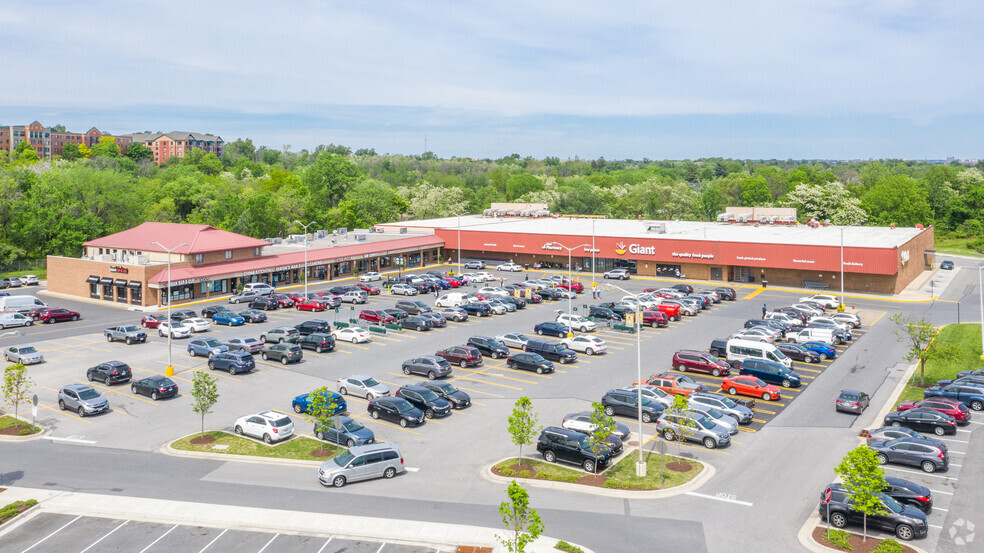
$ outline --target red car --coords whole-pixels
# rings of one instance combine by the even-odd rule
[[[47,312],[52,308],[44,307],[39,307],[23,314],[26,316],[31,318],[36,321],[39,320],[41,314]]]
[[[465,367],[477,365],[482,363],[483,359],[481,352],[476,348],[469,346],[455,346],[438,351],[434,354],[439,357],[443,358],[452,364],[456,364],[463,368]]]
[[[166,317],[157,315],[147,315],[141,319],[141,325],[146,328],[151,329],[156,329],[162,321],[166,321]]]
[[[380,288],[372,286],[366,283],[358,282],[353,285],[364,291],[369,295],[379,295],[381,292]]]
[[[364,320],[375,323],[394,323],[395,319],[384,311],[371,309],[363,309],[360,313],[358,318]]]
[[[291,296],[287,294],[279,294],[275,296],[280,307],[292,307],[296,304],[296,300]]]
[[[327,309],[327,304],[321,300],[311,299],[306,299],[301,302],[295,305],[296,309],[300,311],[323,311]]]
[[[659,327],[664,327],[668,325],[669,319],[665,312],[646,310],[642,312],[643,320],[642,318],[643,325],[649,325],[654,328]]]
[[[557,288],[560,288],[574,291],[577,293],[582,293],[584,288],[580,282],[575,281],[570,283],[564,283],[556,285]]]
[[[79,320],[81,317],[80,313],[63,308],[53,308],[39,315],[39,321],[47,323],[52,323],[70,320],[73,321]]]
[[[960,402],[936,398],[919,401],[911,401],[899,403],[896,410],[900,412],[915,408],[919,408],[931,410],[943,413],[952,416],[956,421],[962,423],[967,422],[971,419],[971,414],[967,406]]]
[[[665,314],[669,318],[671,318],[677,321],[681,321],[680,307],[677,305],[663,304],[657,305],[657,310]]]
[[[730,371],[730,367],[728,363],[702,351],[688,350],[681,350],[674,353],[672,360],[672,366],[683,372],[691,371],[695,372],[699,372],[716,376],[728,376]]]
[[[781,400],[781,393],[778,387],[770,385],[755,377],[746,375],[732,376],[723,378],[721,384],[721,389],[732,395],[742,395],[754,397],[761,397],[764,401]]]

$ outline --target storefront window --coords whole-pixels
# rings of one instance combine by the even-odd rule
[[[130,300],[131,304],[140,305],[142,302],[142,286],[140,282],[135,281],[131,281],[128,286],[130,290]]]
[[[368,267],[369,265],[368,260],[360,260],[356,262],[357,266],[357,270],[360,272],[365,272],[369,270]]]
[[[681,266],[677,265],[657,264],[656,269],[656,276],[673,277],[680,277],[682,274]]]
[[[97,299],[100,297],[99,290],[99,285],[96,283],[91,283],[89,284],[90,292],[90,297],[93,298]]]
[[[205,281],[200,283],[200,294],[204,295],[207,293],[214,293],[225,292],[227,289],[227,280],[225,279],[215,281]]]
[[[113,292],[113,286],[110,282],[110,284],[103,284],[102,287],[103,299],[107,301],[113,301],[114,297]]]
[[[190,285],[183,285],[179,286],[171,287],[170,301],[172,302],[186,300],[194,298],[193,290]]]
[[[389,257],[380,257],[378,260],[378,265],[380,269],[389,268],[392,264],[392,259]]]
[[[120,303],[127,303],[127,288],[124,286],[116,286],[116,301]]]

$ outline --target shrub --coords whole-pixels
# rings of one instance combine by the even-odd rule
[[[552,476],[550,474],[546,473],[537,473],[535,477],[536,479],[547,480],[553,480]]]
[[[560,539],[555,546],[556,549],[570,553],[583,553],[583,550],[581,548],[568,543]]]
[[[26,428],[19,430],[19,435],[23,436],[28,435],[29,435],[32,433],[31,429],[27,428]]]
[[[602,487],[612,489],[620,487],[618,486],[620,485],[616,482],[611,480],[607,480],[603,483]]]
[[[529,478],[530,476],[530,471],[528,470],[523,470],[518,472],[517,476],[521,478]]]
[[[850,533],[842,530],[831,529],[829,532],[829,537],[828,542],[838,549],[845,551],[850,551],[854,549],[850,542]]]
[[[565,478],[561,477],[562,481],[566,480],[566,482],[573,483],[577,483],[580,477],[577,475],[570,475]]]
[[[894,539],[890,538],[882,540],[880,544],[873,550],[873,553],[901,553],[904,551],[904,547]]]
[[[503,467],[499,469],[499,471],[503,476],[507,476],[511,477],[516,475],[515,471],[508,467]]]

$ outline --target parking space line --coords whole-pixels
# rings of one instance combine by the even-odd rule
[[[753,407],[751,410],[757,412],[775,415],[777,412],[765,410]]]
[[[752,418],[754,419],[750,419],[754,422],[763,423],[761,424],[766,424],[768,421]]]
[[[757,431],[756,429],[752,429],[744,427],[739,427],[738,430],[741,431],[752,433],[756,433]]]
[[[386,336],[378,335],[378,334],[373,336],[374,341],[375,340],[379,339],[397,342],[402,342],[402,340]]]
[[[460,379],[477,382],[489,385],[510,389],[518,391],[523,391],[523,388],[518,387],[499,383],[486,381],[478,379],[468,376],[457,374],[451,374],[451,380],[456,380]]]
[[[128,524],[129,520],[126,520],[118,526],[101,537],[93,543],[88,547],[79,553],[85,553],[90,549],[95,546],[103,540],[127,524]]]
[[[329,537],[327,541],[325,543],[318,551],[318,553],[322,553],[323,551],[328,545],[331,542],[332,538],[333,537]]]
[[[272,363],[268,361],[262,360],[255,360],[256,363],[278,368],[289,370],[292,370],[289,365],[277,364]]]
[[[887,314],[887,311],[883,311],[874,321],[868,324],[869,328],[873,326]]]
[[[355,347],[359,349],[368,350],[371,348],[364,346],[347,342],[343,342],[348,346]],[[336,344],[336,349],[338,349],[338,345],[341,345],[337,343]]]
[[[483,394],[493,396],[497,398],[504,398],[504,396],[485,391],[480,391],[468,388],[457,386],[460,390],[470,391],[477,394]],[[473,401],[474,404],[485,406],[485,405]]]
[[[503,369],[512,370],[505,366],[506,365],[498,366],[489,365],[479,370],[474,370],[471,374],[502,378],[509,380],[531,384],[538,384],[538,382],[504,375],[492,374],[485,372],[494,369]],[[553,377],[549,375],[541,375],[531,371],[531,374],[541,378],[550,379]],[[463,370],[469,370],[468,368]]]
[[[261,553],[265,550],[266,550],[269,545],[281,534],[277,533],[256,553]]]
[[[383,542],[380,546],[376,553],[381,553],[385,545],[385,542]]]
[[[954,495],[954,493],[953,492],[949,492],[938,490],[929,489],[933,493],[938,493],[948,495]]]
[[[88,385],[108,392],[115,393],[134,399],[136,399],[155,406],[160,406],[156,402],[142,398],[134,394],[125,394],[119,390],[110,388],[105,386],[98,385],[94,383],[82,381],[83,380],[76,379],[75,382]]]
[[[683,443],[679,440],[675,440],[671,442],[660,438],[659,434],[655,434],[644,442],[643,441],[643,446],[651,441],[656,440],[661,441],[668,444],[674,444],[683,447],[707,451],[721,454],[730,455],[729,452],[722,451],[718,449],[708,449],[704,447],[694,446],[689,444]]]
[[[176,528],[179,526],[176,524],[173,526],[163,534],[142,550],[138,553],[145,553],[152,547]]]
[[[226,533],[229,529],[224,529],[221,533],[204,547],[199,553],[202,553],[207,549]]]
[[[796,367],[795,371],[796,370],[801,371],[805,371],[818,373],[822,373],[823,371],[821,370],[808,368],[806,367]],[[800,362],[795,362],[798,363]]]
[[[959,479],[940,475],[933,473],[927,473],[924,471],[920,471],[912,470],[901,468],[896,467],[884,466],[885,469],[908,473],[915,474],[921,474],[925,476],[941,478],[947,480],[951,480],[955,481]]]
[[[61,527],[57,529],[34,544],[26,549],[21,552],[23,553],[29,551],[46,540],[59,532],[79,519],[83,515],[79,515]]]
[[[84,419],[73,414],[67,412],[57,407],[54,407],[39,403],[39,406],[56,412],[61,414],[75,419],[86,423],[87,424],[91,424],[92,422]]]
[[[164,372],[157,372],[149,369],[145,369],[137,367],[131,365],[131,370],[136,371],[147,372],[152,374],[164,376]],[[191,380],[173,375],[175,376],[167,377],[170,378],[180,380],[185,382],[192,383],[192,380]]]

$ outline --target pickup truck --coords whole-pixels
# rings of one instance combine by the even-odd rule
[[[111,327],[104,330],[104,334],[108,342],[113,342],[117,340],[123,341],[128,345],[137,342],[146,342],[147,336],[145,332],[135,325],[120,325],[122,326]]]

